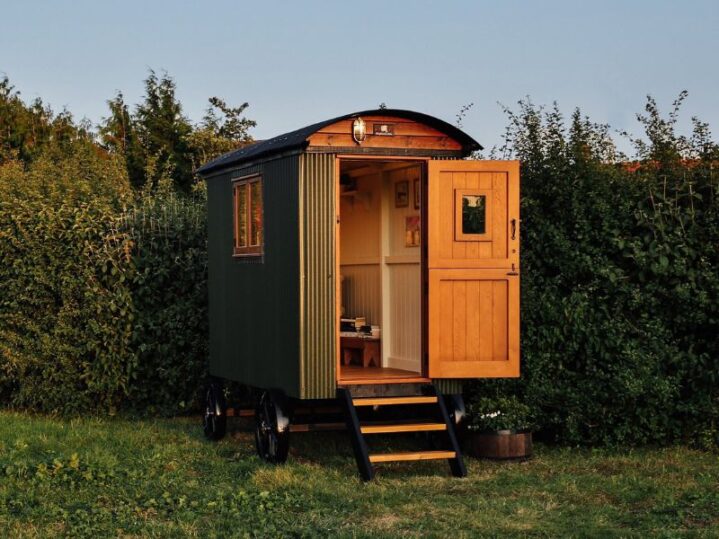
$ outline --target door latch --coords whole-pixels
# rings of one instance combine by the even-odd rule
[[[511,266],[511,271],[506,273],[509,276],[515,276],[519,275],[519,272],[516,270],[515,265],[513,262]]]

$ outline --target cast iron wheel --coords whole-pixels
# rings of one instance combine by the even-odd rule
[[[255,438],[257,453],[265,461],[276,464],[284,463],[287,458],[289,447],[289,421],[286,410],[286,400],[281,392],[269,390],[262,393],[256,409],[255,422]]]
[[[225,436],[227,419],[226,412],[226,405],[222,387],[218,384],[212,383],[208,388],[206,397],[205,410],[203,418],[203,428],[205,436],[211,440],[220,440]]]

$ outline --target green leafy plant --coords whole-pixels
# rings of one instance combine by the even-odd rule
[[[531,408],[522,402],[514,395],[497,397],[484,397],[478,398],[469,403],[468,410],[470,430],[485,432],[489,431],[493,432],[507,430],[517,431],[530,429],[534,428],[534,419]]]

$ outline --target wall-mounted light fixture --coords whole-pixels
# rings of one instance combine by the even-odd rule
[[[362,118],[358,117],[353,122],[352,136],[356,143],[361,144],[365,140],[366,136],[366,123]]]

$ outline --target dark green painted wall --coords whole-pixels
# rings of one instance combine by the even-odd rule
[[[294,155],[272,160],[258,165],[233,170],[208,178],[208,228],[210,351],[210,374],[262,388],[281,388],[291,396],[300,396],[300,353],[299,194],[299,155]],[[264,256],[260,259],[233,258],[232,179],[255,173],[262,173],[264,205]]]

